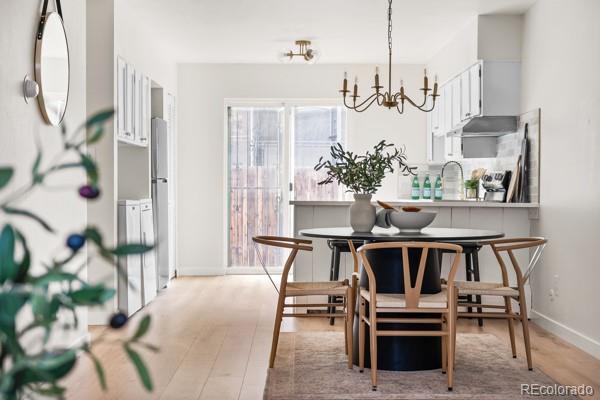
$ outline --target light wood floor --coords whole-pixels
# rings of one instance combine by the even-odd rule
[[[153,323],[147,341],[160,347],[160,353],[142,352],[150,368],[155,387],[152,393],[146,392],[140,384],[133,368],[119,345],[107,342],[98,345],[94,350],[105,367],[109,391],[101,392],[92,362],[83,355],[75,370],[66,380],[68,399],[117,399],[121,400],[154,399],[211,399],[226,400],[231,399],[250,400],[261,399],[266,375],[277,294],[265,276],[227,276],[201,278],[181,278],[173,281],[171,287],[160,295],[144,312],[152,315]],[[532,324],[533,365],[563,384],[591,384],[600,399],[600,361],[570,345]],[[492,333],[506,342],[506,352],[510,351],[505,321],[485,321],[485,328],[479,328],[475,321],[463,320],[459,325],[459,332],[473,332]],[[342,329],[340,322],[332,328],[322,319],[284,319],[283,331]],[[98,327],[92,329],[92,337],[105,333],[109,339],[132,334],[134,323],[122,331],[111,331]],[[519,358],[524,359],[521,334],[517,339]]]

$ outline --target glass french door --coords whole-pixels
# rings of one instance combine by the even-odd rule
[[[261,266],[261,261],[252,241],[254,235],[290,236],[292,231],[290,199],[301,200],[342,200],[344,195],[343,188],[335,184],[318,185],[325,177],[325,171],[315,171],[314,166],[321,156],[328,159],[330,146],[338,142],[345,145],[347,126],[345,109],[340,105],[325,101],[298,103],[262,103],[258,99],[255,104],[227,105],[228,149],[228,266],[233,273],[241,273]],[[260,246],[262,260],[267,268],[281,269],[286,251]]]
[[[289,208],[287,198],[287,160],[285,141],[285,106],[262,106],[256,107],[230,106],[227,108],[229,165],[228,178],[229,182],[228,205],[229,232],[228,243],[228,267],[259,267],[261,263],[252,241],[254,235],[289,236]],[[281,267],[283,263],[283,251],[271,248],[260,248],[264,264],[268,267]]]

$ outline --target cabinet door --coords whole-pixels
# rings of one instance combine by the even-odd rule
[[[118,137],[127,137],[126,132],[126,105],[127,101],[126,97],[127,89],[127,67],[126,63],[122,58],[118,57],[117,60],[117,131]]]
[[[451,81],[452,99],[451,112],[451,129],[455,128],[461,120],[461,103],[460,78],[458,77]]]
[[[139,136],[137,140],[140,144],[145,146],[148,144],[150,121],[150,79],[146,76],[141,76],[140,85],[140,123]]]
[[[481,115],[481,64],[477,63],[469,69],[470,103],[470,110],[471,116],[477,116]]]
[[[133,140],[133,126],[134,124],[133,107],[135,71],[132,65],[126,64],[126,76],[125,99],[125,125],[124,136],[128,139]]]
[[[128,294],[127,299],[128,315],[131,315],[142,307],[142,295],[140,291],[142,282],[141,259],[139,254],[127,255],[127,266]],[[126,244],[140,243],[140,207],[136,205],[126,206]]]
[[[141,100],[142,78],[141,74],[136,70],[134,74],[133,101],[133,126],[134,140],[139,142],[141,134]]]
[[[461,96],[460,94],[461,102],[461,110],[460,112],[461,116],[460,120],[465,121],[471,117],[470,102],[470,77],[469,70],[465,70],[460,76],[460,88]]]
[[[157,291],[156,259],[156,255],[154,250],[142,254],[142,268],[143,290],[143,304],[146,305],[155,298]],[[141,242],[146,245],[150,246],[154,245],[153,213],[151,203],[149,204],[142,204],[141,219]]]
[[[444,96],[444,89],[443,87],[438,90],[440,95],[436,102],[437,113],[438,125],[436,132],[436,134],[440,135],[445,133],[445,106],[446,100]]]
[[[444,134],[448,132],[452,129],[452,85],[449,83],[444,86],[443,94],[444,100],[444,107],[443,132]]]
[[[431,130],[436,133],[439,129],[439,101],[439,97],[438,99],[437,97],[436,102],[434,109],[430,112],[431,116]],[[431,100],[430,103],[431,105]]]

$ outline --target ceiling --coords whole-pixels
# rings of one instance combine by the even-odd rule
[[[276,63],[278,53],[291,48],[295,39],[311,39],[322,54],[319,63],[384,63],[387,59],[387,0],[141,0],[127,0],[121,2],[124,12],[147,23],[135,24],[146,36],[153,39],[161,53],[177,62],[228,63]],[[395,0],[393,4],[393,17],[394,63],[425,63],[458,31],[478,14],[522,14],[533,4],[536,0]]]

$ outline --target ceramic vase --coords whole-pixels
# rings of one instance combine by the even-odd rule
[[[372,194],[354,194],[355,201],[350,207],[350,224],[355,232],[371,232],[375,224],[376,218],[376,210],[375,206],[371,204]]]

